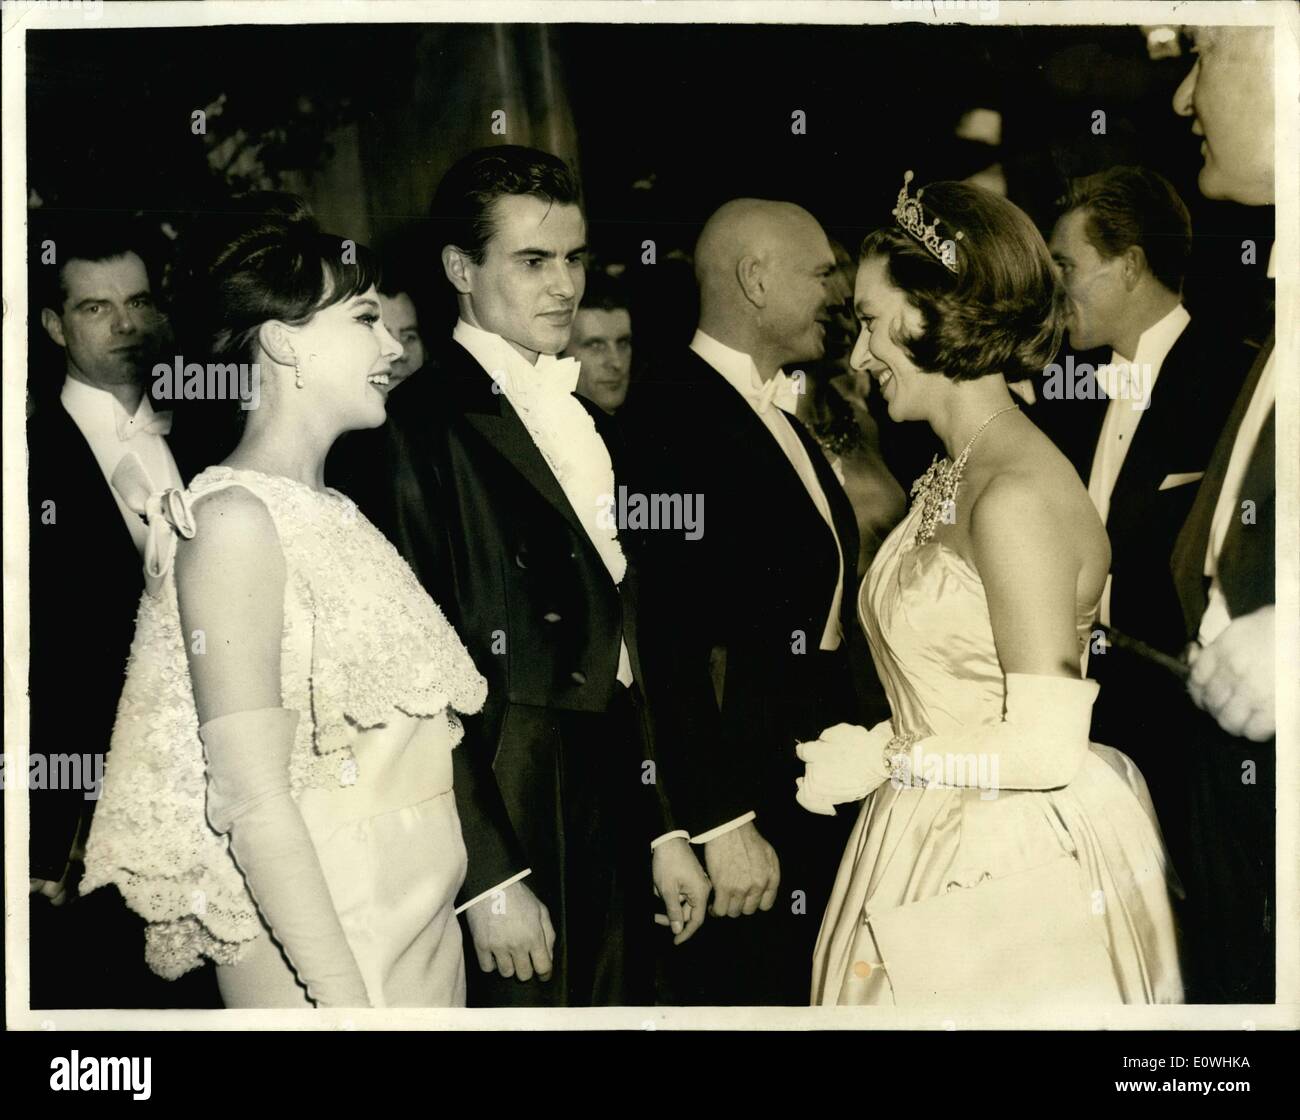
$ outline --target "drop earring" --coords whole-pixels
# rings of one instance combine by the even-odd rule
[[[304,385],[303,379],[297,356],[295,354],[293,361],[295,373],[295,385],[298,389],[302,389]]]

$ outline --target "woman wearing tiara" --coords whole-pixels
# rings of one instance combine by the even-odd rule
[[[464,957],[452,904],[464,876],[465,854],[452,791],[451,752],[461,732],[455,713],[479,710],[486,688],[459,639],[399,556],[347,497],[323,486],[324,458],[339,434],[384,422],[389,367],[402,350],[380,321],[375,260],[367,250],[321,232],[296,198],[255,195],[222,222],[193,275],[188,320],[204,324],[198,340],[218,362],[247,363],[260,384],[235,452],[195,478],[189,491],[135,495],[149,520],[146,581],[101,797],[89,837],[83,891],[112,883],[147,921],[145,957],[156,973],[173,978],[211,958],[227,1007],[461,1005],[464,1001]],[[129,492],[129,471],[113,483]]]
[[[1081,677],[1093,619],[1108,571],[1109,544],[1085,489],[1065,459],[1018,409],[1006,383],[1036,373],[1054,356],[1062,332],[1061,299],[1047,248],[1027,216],[1003,198],[962,183],[936,183],[911,198],[908,173],[894,213],[898,224],[869,235],[862,246],[854,296],[861,329],[851,363],[877,380],[893,421],[926,421],[949,452],[914,485],[912,510],[882,545],[860,590],[859,612],[891,704],[891,719],[869,730],[840,724],[797,748],[807,767],[796,796],[809,811],[833,813],[835,803],[866,798],[840,868],[814,957],[813,1003],[980,1009],[1181,1001],[1182,992],[1168,889],[1169,868],[1142,777],[1128,758],[1087,738],[1097,684]]]

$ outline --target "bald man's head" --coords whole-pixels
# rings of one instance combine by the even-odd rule
[[[709,218],[696,245],[695,266],[701,294],[701,329],[729,345],[741,346],[758,360],[760,352],[777,365],[799,360],[816,360],[822,356],[827,305],[826,279],[834,272],[836,261],[824,231],[809,212],[792,203],[754,199],[737,199],[726,203]]]

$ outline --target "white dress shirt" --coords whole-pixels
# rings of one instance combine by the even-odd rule
[[[133,416],[129,414],[112,394],[69,376],[65,378],[60,398],[62,405],[87,442],[139,552],[143,555],[146,541],[146,525],[140,516],[129,507],[111,484],[112,475],[127,454],[132,453],[138,458],[148,476],[152,489],[183,488],[183,482],[163,434],[148,429],[162,426],[166,413],[155,414],[147,392],[143,396]]]
[[[622,580],[627,564],[617,540],[617,531],[603,527],[598,519],[599,499],[616,493],[612,462],[590,415],[573,394],[580,366],[576,359],[558,359],[551,355],[539,355],[534,366],[501,336],[458,319],[452,338],[463,346],[493,380],[519,416],[616,584]],[[456,908],[458,914],[531,874],[528,867]],[[629,688],[634,680],[627,643],[620,637],[617,681]],[[670,839],[689,837],[685,830],[675,830],[654,839],[651,850]]]
[[[1150,403],[1155,384],[1164,361],[1190,321],[1190,315],[1180,302],[1166,315],[1143,332],[1138,341],[1135,356],[1131,360],[1113,350],[1110,363],[1097,368],[1097,385],[1109,401],[1089,476],[1088,492],[1104,526],[1107,519],[1113,490],[1141,419]],[[1098,619],[1104,626],[1110,623],[1111,578],[1108,573],[1101,600]]]
[[[558,359],[551,355],[539,355],[534,366],[501,336],[474,326],[460,318],[453,331],[453,339],[462,345],[489,374],[521,419],[616,584],[622,580],[627,565],[614,529],[600,526],[601,499],[616,494],[611,458],[588,412],[572,393],[578,379],[578,359]],[[634,682],[626,643],[620,638],[617,680],[627,688]]]
[[[1198,640],[1203,646],[1216,639],[1232,621],[1225,596],[1218,579],[1218,559],[1234,518],[1240,515],[1240,492],[1243,479],[1265,421],[1276,403],[1276,349],[1267,359],[1237,434],[1212,519],[1203,573],[1212,580],[1198,633]],[[1276,242],[1270,252],[1267,274],[1269,278],[1276,278]]]

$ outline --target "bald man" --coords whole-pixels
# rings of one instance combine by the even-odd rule
[[[690,533],[663,517],[638,533],[643,552],[640,638],[646,670],[674,700],[672,711],[656,710],[659,776],[703,858],[713,886],[712,921],[665,963],[667,1002],[732,1005],[807,1005],[813,945],[851,821],[807,813],[795,802],[796,744],[841,721],[863,723],[884,717],[861,709],[854,686],[872,673],[855,615],[858,531],[852,506],[819,447],[793,415],[804,377],[797,365],[822,357],[835,259],[825,234],[811,214],[788,203],[739,198],[722,206],[708,221],[695,248],[702,314],[691,347],[670,367],[650,371],[640,393],[620,413],[628,439],[630,488],[653,508],[694,510],[697,523]]]

